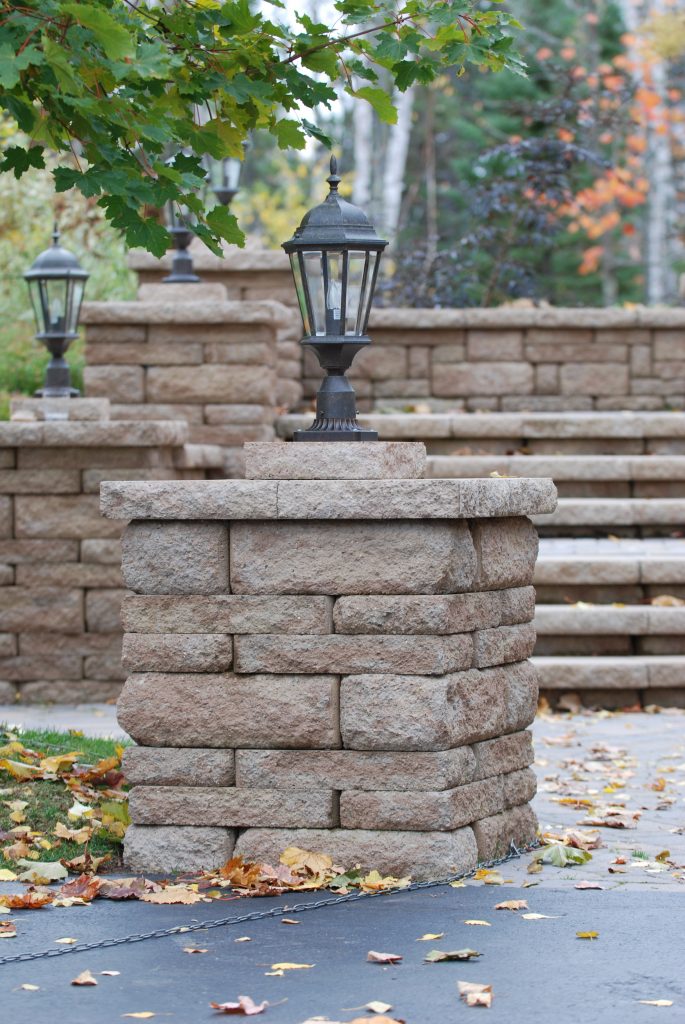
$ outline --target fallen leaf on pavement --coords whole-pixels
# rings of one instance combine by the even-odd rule
[[[575,884],[573,888],[580,890],[603,890],[604,887],[600,884],[596,882],[588,881],[582,881]]]
[[[242,936],[242,937],[237,938],[233,941],[236,943],[242,943],[252,941],[251,937],[246,936]]]
[[[76,938],[68,937],[59,938],[54,940],[56,944],[71,945],[76,944],[78,940]]]
[[[577,932],[576,935],[579,939],[594,940],[599,937],[599,933],[595,931],[587,931],[583,932]]]
[[[86,969],[78,975],[76,978],[72,979],[71,984],[77,986],[96,986],[98,983],[90,971]]]
[[[581,820],[579,824],[620,829],[636,829],[641,815],[641,811],[628,811],[621,809],[608,808],[598,812],[598,817],[589,817]]]
[[[52,834],[67,841],[72,841],[80,845],[88,841],[92,836],[93,830],[93,826],[86,826],[76,829],[69,828],[69,827],[58,821]]]
[[[39,986],[28,983],[24,983],[20,985],[20,989],[27,991],[39,991]]]
[[[459,950],[452,951],[430,950],[423,959],[427,962],[458,961],[467,961],[482,956],[480,952],[467,948]]]
[[[230,1002],[222,1003],[210,1002],[210,1007],[221,1014],[229,1014],[242,1015],[246,1016],[260,1014],[264,1011],[269,1004],[265,1001],[259,1004],[255,1004],[253,1000],[248,996],[239,996],[237,1002]]]
[[[17,936],[16,927],[13,921],[7,920],[0,920],[0,939],[5,938],[12,938]]]
[[[184,947],[183,950],[185,953],[192,954],[202,954],[207,953],[210,951],[206,948],[190,947]]]
[[[17,879],[17,875],[12,871],[8,869],[2,868],[0,871],[0,882],[5,881],[14,881]]]
[[[638,1002],[645,1005],[649,1005],[661,1007],[673,1006],[673,1000],[657,999],[659,1000],[639,1000]]]
[[[19,876],[19,881],[26,881],[41,885],[61,880],[67,877],[68,873],[66,869],[59,861],[53,862],[31,863],[33,862],[23,859],[19,859],[16,864],[26,869]]]
[[[103,884],[103,880],[97,876],[82,874],[77,878],[61,886],[60,890],[60,894],[65,897],[76,897],[82,900],[89,901],[98,895]]]
[[[490,927],[492,924],[484,920],[470,919],[463,922],[465,925],[476,926],[485,926]]]
[[[104,898],[115,900],[138,898],[148,890],[149,885],[146,879],[142,877],[134,877],[136,878],[116,879],[112,880],[98,879],[99,883],[98,894]],[[68,885],[76,887],[81,882],[90,876],[83,876]],[[69,891],[71,895],[81,894],[75,888]],[[64,892],[67,886],[63,886],[61,891]],[[93,877],[93,882],[97,881]]]
[[[491,985],[472,982],[468,982],[458,981],[459,996],[465,1001],[468,1006],[481,1006],[490,1007],[492,1003],[493,994]]]
[[[477,870],[473,877],[475,881],[481,881],[485,884],[494,885],[500,885],[504,884],[504,879],[500,872],[496,870],[482,868]]]
[[[0,895],[0,905],[10,909],[38,909],[53,902],[53,892],[46,892],[36,891],[29,889],[25,893],[15,894],[4,894]]]
[[[444,937],[444,933],[426,933],[415,941],[436,941]]]
[[[305,964],[284,962],[282,963],[276,963],[271,965],[271,969],[275,971],[280,971],[304,969],[314,968],[315,964]]]
[[[521,909],[529,909],[526,900],[518,899],[500,902],[502,903],[495,905],[495,910],[502,910],[517,911]]]
[[[383,1014],[392,1009],[392,1005],[379,1001],[371,1001],[365,1005],[365,1008],[377,1014]]]
[[[157,892],[146,892],[139,897],[141,901],[153,904],[194,904],[203,901],[203,897],[197,892],[183,885],[171,885],[164,889]]]
[[[299,925],[300,921],[295,919],[287,918],[282,918],[280,923],[287,925]]]
[[[392,964],[400,962],[404,957],[401,955],[389,953],[383,953],[375,951],[369,951],[367,955],[367,961],[378,963],[387,963]]]
[[[121,972],[114,970],[104,970],[99,972],[101,975],[106,976],[119,976]]]
[[[553,919],[558,919],[558,915],[548,915],[531,912],[526,914],[521,915],[523,919],[530,920]]]
[[[561,833],[544,832],[541,838],[547,842],[551,841],[561,843],[562,845],[576,847],[583,850],[588,850],[600,848],[604,845],[599,832],[576,829],[569,829]]]
[[[290,846],[282,853],[279,859],[281,864],[288,866],[293,872],[308,872],[313,875],[325,874],[330,871],[333,866],[332,859],[327,855],[305,850],[295,846]]]
[[[550,864],[557,867],[564,867],[568,865],[587,863],[593,856],[586,850],[572,846],[568,846],[556,843],[552,843],[539,850],[534,852],[533,855],[534,860],[543,863]]]
[[[148,1019],[153,1017],[156,1015],[154,1012],[146,1011],[142,1011],[140,1012],[134,1012],[122,1014],[123,1018],[124,1017],[139,1019]]]

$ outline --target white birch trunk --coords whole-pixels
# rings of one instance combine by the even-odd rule
[[[369,208],[372,196],[373,138],[374,116],[373,107],[363,99],[355,102],[353,109],[354,155],[355,173],[353,191],[353,203],[365,209]]]
[[[397,122],[389,128],[382,188],[383,202],[383,213],[381,225],[385,237],[394,245],[398,228],[404,187],[406,166],[412,126],[412,116],[415,90],[413,86],[402,93],[395,89],[394,102],[397,112]]]

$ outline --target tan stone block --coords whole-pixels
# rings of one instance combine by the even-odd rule
[[[144,372],[142,366],[85,366],[84,371],[84,387],[88,397],[102,397],[107,398],[112,402],[143,402],[145,394],[144,387]]]
[[[430,397],[432,392],[430,378],[418,378],[398,379],[394,378],[372,381],[372,395],[378,399],[404,399],[410,404],[414,401]],[[355,389],[361,394],[355,380]],[[355,378],[352,372],[351,377]],[[358,382],[363,383],[363,379]]]
[[[436,344],[432,349],[432,363],[437,364],[461,363],[465,360],[466,352],[466,348],[464,343],[457,343],[453,344]],[[458,332],[460,333],[463,338],[463,332]]]
[[[5,563],[11,565],[36,562],[43,564],[76,561],[79,553],[79,546],[76,540],[12,540],[0,540],[0,563]]]
[[[147,330],[146,324],[88,324],[86,328],[86,343],[132,343],[136,344],[145,343]]]
[[[562,366],[560,372],[560,383],[561,393],[567,395],[610,395],[627,394],[629,390],[629,376],[627,364],[614,362],[602,364],[590,363],[570,363]]]
[[[651,376],[652,372],[652,350],[650,345],[637,345],[631,346],[630,357],[630,370],[631,376]]]
[[[101,488],[101,507],[103,515],[116,519],[152,519],[159,520],[210,519],[223,520],[236,519],[275,518],[277,514],[277,483],[270,481],[221,480],[179,480],[173,481],[158,481],[104,482]]]
[[[170,343],[115,343],[86,344],[85,356],[88,366],[106,365],[111,366],[128,365],[132,366],[179,365],[200,365],[204,362],[202,346],[198,344]]]
[[[510,626],[504,626],[476,631],[474,638],[474,666],[480,668],[512,662],[522,661],[531,656],[535,647],[536,635],[535,628],[532,623]]]
[[[131,672],[221,672],[231,669],[233,657],[232,637],[221,634],[182,634],[178,633],[146,634],[131,633],[124,636],[123,643],[122,663],[124,668]]]
[[[269,443],[246,443],[245,448],[245,474],[248,479],[293,480],[349,480],[419,478],[425,474],[426,458],[425,446],[421,443],[393,442],[332,442],[324,444],[295,444],[273,442]]]
[[[103,538],[117,537],[121,532],[121,524],[105,520],[100,516],[98,499],[96,495],[60,496],[38,496],[20,495],[15,498],[15,535],[19,538],[59,538],[80,540],[84,537]]]
[[[123,628],[128,632],[147,634],[164,633],[243,633],[316,634],[332,632],[332,598],[319,596],[288,596],[278,597],[243,595],[184,596],[144,596],[132,595],[125,598],[122,608]]]
[[[250,636],[235,636],[235,671],[239,673],[280,672],[314,673],[331,672],[342,674],[358,672],[384,673],[389,672],[442,675],[468,668],[472,665],[473,647],[470,634],[447,636],[346,636],[340,635],[320,636],[272,635]]]
[[[597,344],[608,344],[619,343],[631,345],[651,345],[651,333],[649,329],[628,329],[624,327],[615,329],[599,329],[595,330],[595,339]]]
[[[479,562],[478,587],[483,590],[493,590],[529,586],[532,582],[538,547],[537,531],[529,519],[521,517],[489,520],[483,519],[471,523],[471,531]]]
[[[15,586],[0,590],[0,619],[3,629],[14,632],[33,629],[39,629],[52,632],[79,633],[83,631],[83,591],[76,589],[41,587],[30,588]]]
[[[501,617],[501,592],[488,592],[476,594],[442,595],[352,596],[339,598],[334,605],[334,621],[336,634],[421,634],[440,635],[472,631],[478,628],[499,625]]]
[[[10,586],[14,584],[15,571],[14,567],[10,565],[0,564],[0,586]]]
[[[121,629],[121,603],[126,592],[125,590],[109,589],[94,589],[86,591],[86,599],[85,612],[87,629],[92,632],[105,633],[119,633]]]
[[[227,446],[236,445],[242,445],[246,442],[253,441],[260,441],[265,442],[274,440],[275,433],[272,425],[268,424],[254,425],[233,425],[228,423],[217,426],[193,426],[191,432],[191,442],[198,444],[206,444]],[[272,419],[276,415],[272,410]],[[211,407],[205,405],[205,410]]]
[[[15,468],[15,451],[11,448],[0,448],[0,468],[5,469],[11,469]]]
[[[593,340],[593,331],[588,329],[578,329],[570,326],[549,328],[539,327],[529,327],[526,332],[526,344],[541,344],[560,345],[564,344],[572,346],[587,345],[591,344]]]
[[[7,494],[55,494],[78,493],[81,489],[79,471],[55,470],[9,470],[0,472],[0,493]]]
[[[471,781],[476,760],[469,745],[453,749],[434,752],[404,752],[335,750],[321,751],[243,750],[236,751],[236,783],[239,787],[289,789],[330,788],[336,790],[395,790],[399,791],[448,789]]]
[[[501,812],[504,808],[502,777],[497,776],[447,790],[431,792],[377,792],[345,791],[340,794],[340,823],[343,828],[360,829],[402,829],[421,831],[449,831],[469,824],[474,820]]]
[[[0,496],[0,538],[12,537],[12,497]]]
[[[534,759],[532,736],[529,731],[522,731],[473,744],[472,748],[476,761],[476,766],[474,774],[474,780],[491,777],[503,773],[515,772],[532,764]]]
[[[271,409],[265,405],[253,403],[254,404],[215,404],[207,405],[205,409],[205,420],[207,424],[214,425],[228,424],[261,425],[271,421]]]
[[[120,724],[138,742],[146,745],[179,746],[322,749],[340,746],[338,718],[338,679],[334,676],[294,676],[290,675],[241,677],[228,674],[144,674],[129,676],[119,701],[118,716]]]
[[[520,731],[527,728],[533,722],[537,710],[538,696],[538,681],[536,669],[531,661],[524,661],[506,667],[506,694],[504,727],[501,731],[507,733]]]
[[[0,681],[0,703],[6,705],[13,704],[17,698],[19,690],[14,685],[8,682]]]
[[[232,525],[230,540],[231,590],[236,593],[325,593],[333,595],[375,593],[440,593],[470,589],[476,567],[473,546],[465,523],[421,522],[361,522],[258,523],[239,522]]]
[[[82,489],[84,493],[93,493],[99,495],[101,483],[105,481],[174,480],[180,477],[179,467],[152,468],[147,467],[131,469],[95,469],[82,471]]]
[[[460,493],[460,516],[480,519],[484,517],[493,518],[521,517],[537,513],[551,513],[557,508],[557,491],[551,479],[495,479],[463,479],[459,481]]]
[[[223,828],[165,826],[145,826],[132,824],[128,827],[124,842],[124,859],[126,866],[135,871],[154,871],[169,875],[179,871],[192,872],[220,867],[232,856],[234,845],[235,831]]]
[[[144,403],[135,404],[122,403],[111,405],[111,416],[113,420],[151,420],[156,421],[168,419],[173,420],[184,420],[190,423],[203,423],[203,411],[201,406],[181,403]]]
[[[558,365],[551,363],[539,363],[535,368],[535,393],[539,395],[553,395],[558,393],[559,389],[559,370]]]
[[[230,364],[257,365],[263,367],[276,367],[276,348],[272,342],[264,342],[260,343],[246,342],[240,343],[234,342],[229,344],[213,343],[204,345],[204,362],[210,364]]]
[[[5,658],[14,656],[17,652],[17,636],[13,633],[0,633],[0,657]]]
[[[535,363],[626,363],[630,352],[626,345],[598,345],[593,343],[581,344],[552,342],[544,344],[533,344],[527,343],[525,347],[525,357]]]
[[[71,680],[37,680],[20,684],[19,691],[19,699],[22,704],[74,704],[94,702],[102,703],[116,701],[122,686],[120,680],[112,681],[81,679]]]
[[[228,532],[225,524],[216,522],[140,522],[132,522],[126,529],[122,542],[122,572],[125,583],[131,590],[151,594],[209,594],[226,592],[229,588],[228,555]]]
[[[500,857],[509,852],[512,842],[519,848],[533,842],[537,831],[537,819],[533,810],[527,805],[523,805],[473,823],[472,828],[477,844],[479,861],[486,861]]]
[[[117,652],[105,652],[87,656],[84,662],[84,676],[91,680],[100,680],[117,681],[121,684],[126,680],[126,671],[122,668],[121,657],[121,650]]]
[[[27,448],[18,450],[18,469],[86,469],[154,467],[173,466],[173,448],[169,445],[162,447],[91,447],[47,448]],[[134,424],[138,426],[158,426],[157,422],[144,424]],[[176,428],[179,424],[171,421],[167,426]],[[109,427],[122,424],[115,421]],[[186,431],[185,425],[181,424],[182,431]]]
[[[537,779],[533,769],[526,767],[506,774],[502,777],[502,782],[504,798],[504,809],[513,808],[529,802],[534,798],[537,790]]]
[[[232,786],[235,782],[235,752],[231,750],[192,748],[176,748],[129,746],[124,751],[122,759],[122,769],[130,785],[159,786]]]
[[[375,380],[401,379],[407,376],[407,350],[406,346],[394,345],[374,346],[372,345],[358,353],[354,362],[354,376]]]
[[[534,384],[533,368],[528,362],[493,362],[465,363],[458,365],[445,364],[433,370],[432,393],[438,397],[453,397],[483,395],[493,396],[512,394],[529,394],[533,392]]]
[[[166,367],[152,367],[146,373],[146,396],[150,401],[157,402],[221,403],[250,401],[254,403],[260,402],[273,404],[275,388],[275,372],[257,365],[253,367],[213,364],[205,364],[188,373],[184,368]]]
[[[418,378],[429,379],[431,371],[431,349],[427,347],[413,347],[408,350],[408,367],[407,371],[410,378]]]
[[[467,333],[467,352],[469,361],[488,361],[519,360],[523,359],[523,332],[515,330],[480,331],[470,329]]]
[[[535,603],[536,595],[534,586],[507,589],[499,592],[500,598],[501,618],[500,625],[512,625],[522,622],[532,621],[535,613]]]
[[[685,360],[685,339],[682,330],[656,330],[654,333],[654,358],[657,360]]]
[[[129,803],[131,819],[137,824],[227,826],[232,827],[321,828],[334,827],[337,823],[337,801],[332,790],[287,791],[270,789],[240,789],[232,787],[172,786],[137,786],[130,792]]]
[[[16,682],[33,680],[37,679],[50,680],[54,679],[63,680],[73,679],[80,680],[83,675],[81,657],[77,654],[66,653],[59,656],[19,656],[4,658],[0,658],[0,678]]]
[[[81,549],[80,556],[82,562],[112,565],[120,566],[121,560],[121,540],[89,539],[81,541]]]
[[[294,845],[330,855],[335,863],[346,869],[359,863],[364,870],[376,870],[399,877],[410,876],[414,881],[429,880],[452,874],[469,872],[476,867],[477,855],[476,843],[471,828],[465,828],[450,832],[369,831],[337,829],[322,830],[306,829],[248,829],[242,832],[236,844],[235,853],[249,860],[276,863],[283,850],[289,846]]]
[[[34,587],[118,587],[122,586],[121,573],[118,567],[78,563],[73,563],[41,565],[37,564],[19,565],[16,571],[16,583],[21,586]]]
[[[511,668],[498,667],[484,670],[473,670],[435,678],[411,675],[351,675],[342,679],[340,697],[340,715],[343,744],[346,748],[365,750],[442,750],[495,736],[515,728],[506,729],[508,678]]]
[[[263,323],[199,323],[178,322],[171,324],[151,324],[148,329],[148,339],[150,343],[166,344],[180,341],[185,344],[203,343],[201,344],[218,343],[228,344],[235,343],[250,343],[255,344],[272,342],[275,334],[273,325]]]

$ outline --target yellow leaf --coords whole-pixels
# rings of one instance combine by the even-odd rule
[[[8,869],[4,868],[0,868],[0,881],[14,881],[17,879],[17,875],[12,871]]]
[[[68,937],[62,937],[64,938],[59,938],[53,941],[58,944],[71,945],[76,944],[78,940],[74,938]]]
[[[139,898],[142,901],[154,904],[193,904],[202,901],[203,897],[198,893],[183,885],[172,885],[160,891],[142,894]]]
[[[491,925],[490,923],[484,920],[472,919],[463,921],[465,925],[476,926],[485,926],[490,927]]]
[[[40,760],[40,769],[44,772],[52,774],[67,770],[82,756],[82,752],[71,752],[47,757]]]
[[[579,939],[591,940],[595,940],[599,937],[599,933],[595,931],[586,931],[584,932],[577,932],[576,934]]]
[[[279,971],[314,968],[315,964],[305,964],[284,962],[271,965],[272,970]]]
[[[40,987],[29,983],[24,983],[20,985],[21,989],[28,991],[38,991]]]
[[[40,777],[42,773],[40,768],[27,765],[23,763],[4,758],[0,760],[0,769],[4,769],[14,778],[20,781],[23,781]]]
[[[438,940],[444,937],[445,933],[426,933],[415,941],[431,941]]]
[[[450,887],[457,888],[465,887],[465,882],[460,880],[458,880],[449,883]]]
[[[329,856],[305,850],[298,847],[293,846],[287,848],[280,856],[280,862],[291,868],[293,872],[298,872],[306,871],[312,874],[319,874],[328,872],[332,868],[333,862]]]
[[[639,1000],[638,1002],[645,1005],[649,1005],[661,1007],[673,1006],[673,1000],[657,999],[659,1000]]]
[[[503,901],[495,906],[495,910],[502,910],[517,911],[521,909],[528,910],[528,905],[526,900],[517,899],[519,900],[515,900]]]
[[[17,937],[16,926],[11,920],[0,920],[0,939],[11,938]]]

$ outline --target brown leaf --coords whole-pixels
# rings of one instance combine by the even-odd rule
[[[326,874],[331,871],[333,864],[332,859],[327,855],[305,850],[298,847],[287,847],[279,859],[281,863],[289,867],[296,873],[308,873],[312,875]]]
[[[77,878],[61,886],[60,890],[60,894],[67,897],[77,897],[86,901],[94,899],[98,894],[103,883],[103,879],[97,876],[93,876],[86,874],[82,874]]]
[[[188,947],[184,947],[183,951],[188,954],[204,954],[209,952],[208,948]]]
[[[250,996],[239,996],[237,1002],[232,1002],[220,1003],[210,1002],[210,1007],[218,1012],[222,1014],[231,1014],[249,1016],[263,1013],[269,1004],[265,1001],[256,1005]]]
[[[111,859],[111,854],[108,853],[100,857],[96,856],[92,856],[89,852],[83,854],[70,860],[62,859],[61,862],[67,869],[71,873],[83,873],[91,875],[96,875],[102,864]]]
[[[526,900],[518,899],[512,900],[504,901],[495,905],[495,910],[502,910],[517,911],[521,909],[529,909]]]
[[[481,953],[471,949],[466,948],[461,950],[450,951],[432,950],[427,953],[423,960],[431,963],[447,961],[466,961],[480,957]]]
[[[10,909],[38,909],[48,904],[52,903],[54,896],[52,892],[46,892],[35,890],[29,888],[25,893],[17,894],[4,894],[0,895],[0,905]]]
[[[367,955],[367,961],[378,963],[391,964],[398,963],[403,959],[403,955],[388,953],[384,953],[373,951],[369,951]]]
[[[457,981],[460,996],[468,1006],[484,1006],[489,1008],[492,1003],[493,994],[491,985],[472,982]]]
[[[13,921],[7,920],[0,920],[0,939],[17,937],[16,927]]]
[[[236,887],[245,888],[256,885],[260,880],[262,873],[262,865],[250,863],[245,863],[241,856],[236,856],[226,862],[219,872],[219,876],[228,881]]]
[[[299,925],[300,921],[295,919],[287,918],[282,918],[281,923],[285,925]]]
[[[585,880],[579,882],[574,885],[574,888],[580,890],[603,890],[603,886],[597,882],[594,882]]]
[[[76,829],[72,829],[61,822],[57,822],[52,834],[67,841],[72,841],[80,845],[90,840],[93,833],[93,827],[89,825]]]
[[[72,979],[71,984],[75,986],[96,986],[98,983],[90,971],[86,969],[78,975],[76,978]]]
[[[153,904],[186,904],[188,905],[203,901],[203,897],[197,892],[184,885],[171,885],[157,892],[146,892],[139,897],[141,901]]]
[[[136,878],[116,879],[101,879],[100,882],[99,896],[105,898],[114,900],[137,899],[148,891],[157,887],[142,877],[134,877]]]

